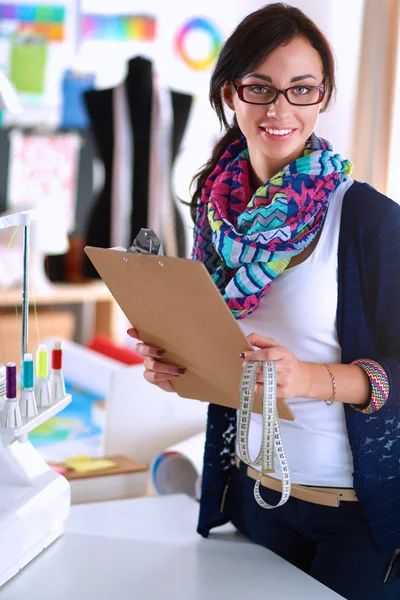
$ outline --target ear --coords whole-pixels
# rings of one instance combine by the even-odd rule
[[[224,101],[227,106],[232,110],[234,110],[234,106],[233,99],[234,90],[233,86],[231,82],[225,82],[221,89],[221,94]]]

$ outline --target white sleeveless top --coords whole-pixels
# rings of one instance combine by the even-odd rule
[[[320,239],[312,253],[303,263],[287,269],[273,282],[254,313],[238,322],[245,334],[255,333],[274,339],[283,346],[289,348],[296,357],[302,361],[333,364],[341,362],[341,352],[336,331],[338,250],[338,244],[342,203],[344,194],[354,181],[350,178],[337,187],[331,197]],[[306,398],[292,398],[287,401],[295,416],[295,421],[280,420],[280,428],[293,483],[316,486],[339,487],[353,487],[353,462],[346,429],[343,403],[337,402],[328,407],[324,401]],[[261,440],[261,415],[252,413],[249,440],[250,455],[253,460],[259,452]],[[279,463],[275,460],[275,473],[270,476],[281,478]]]

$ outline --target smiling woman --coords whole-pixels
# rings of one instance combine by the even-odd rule
[[[316,136],[315,130],[320,112],[327,110],[335,90],[334,61],[330,45],[316,25],[297,8],[274,2],[247,16],[227,40],[216,63],[210,82],[210,101],[226,131],[216,145],[208,164],[197,174],[191,208],[195,225],[192,258],[203,262],[254,349],[240,354],[244,364],[275,362],[277,396],[286,399],[295,417],[294,421],[279,420],[293,489],[288,501],[273,510],[265,510],[266,504],[277,506],[282,489],[279,462],[275,456],[275,472],[262,472],[255,457],[266,435],[259,415],[252,413],[249,437],[250,460],[240,461],[237,437],[237,411],[213,404],[209,408],[198,532],[206,538],[212,528],[230,520],[248,538],[269,548],[349,600],[398,600],[400,593],[400,447],[398,440],[400,424],[400,277],[400,207],[374,189],[351,178],[352,163],[335,151],[329,141]],[[183,376],[178,366],[158,361],[163,349],[138,344],[137,351],[145,355],[145,378],[168,391],[172,378]],[[261,367],[256,374],[256,390],[262,392],[265,386]],[[263,505],[254,495],[254,478],[259,482]],[[226,105],[235,113],[230,124],[224,111]]]

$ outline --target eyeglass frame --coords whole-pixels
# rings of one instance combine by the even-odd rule
[[[323,101],[325,97],[326,91],[325,87],[321,86],[298,85],[292,86],[282,90],[272,85],[267,85],[265,86],[275,90],[275,96],[271,101],[262,103],[258,102],[250,102],[244,99],[243,93],[243,89],[247,87],[253,87],[256,85],[263,85],[261,84],[250,84],[238,85],[233,79],[231,81],[238,95],[239,99],[245,103],[263,106],[267,105],[272,104],[276,101],[280,94],[283,94],[288,102],[290,104],[294,106],[311,106],[319,104]],[[298,87],[305,87],[314,89],[318,89],[320,93],[320,97],[316,102],[304,104],[296,104],[290,101],[288,95],[288,91]]]

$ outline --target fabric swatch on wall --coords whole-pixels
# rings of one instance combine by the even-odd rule
[[[47,46],[44,38],[37,36],[27,36],[26,39],[22,36],[15,36],[11,38],[10,60],[9,69],[10,78],[17,91],[25,93],[33,93],[42,94],[45,90],[45,75],[47,60]]]
[[[65,129],[87,129],[90,125],[90,121],[84,101],[83,96],[84,93],[94,88],[95,80],[95,75],[92,73],[78,73],[71,70],[65,70],[62,81],[62,108],[61,127]]]

